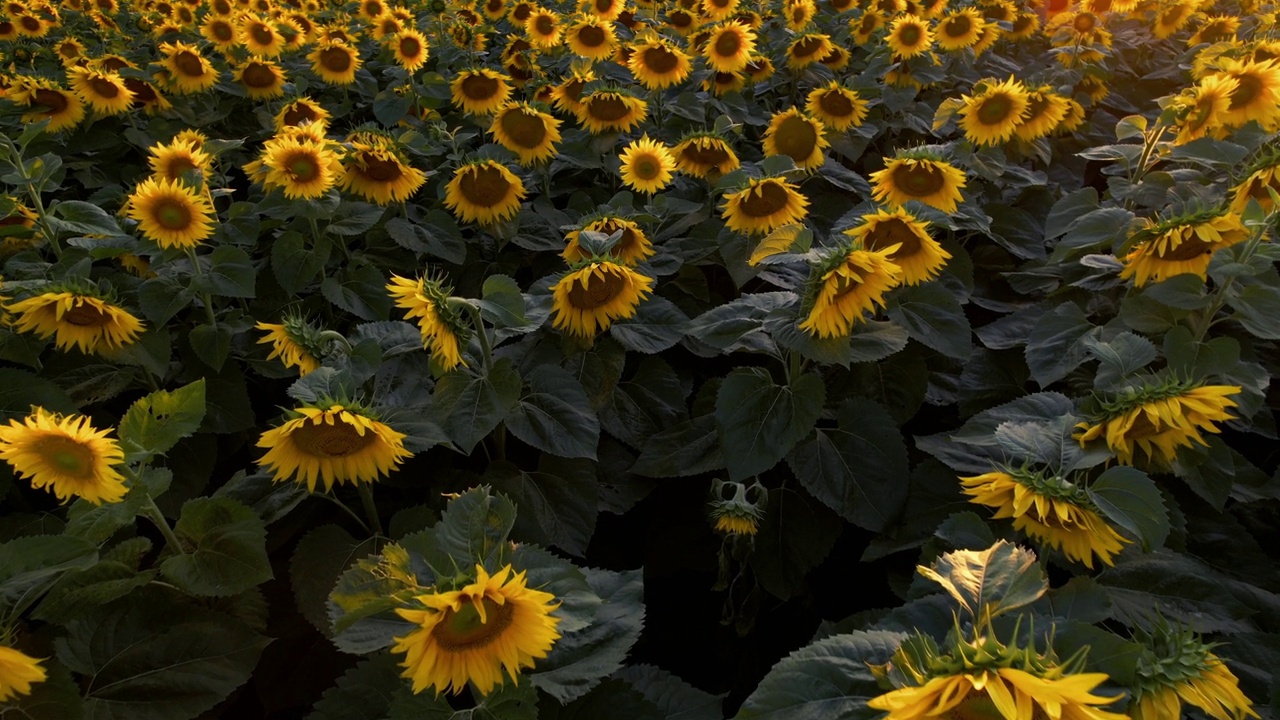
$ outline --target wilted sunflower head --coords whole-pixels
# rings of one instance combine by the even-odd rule
[[[711,499],[708,504],[709,515],[717,531],[729,535],[740,535],[753,536],[757,534],[760,522],[767,510],[768,498],[767,490],[757,480],[747,484],[716,479],[712,482]]]

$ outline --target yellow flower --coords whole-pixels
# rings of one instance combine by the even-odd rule
[[[67,75],[72,91],[84,102],[96,111],[105,115],[121,114],[129,110],[135,97],[117,73],[92,70],[84,67],[74,67],[69,69]]]
[[[284,36],[269,23],[258,17],[247,15],[240,20],[238,36],[240,42],[251,55],[270,58],[279,56],[283,50],[286,42]]]
[[[687,54],[668,40],[655,36],[633,47],[627,65],[636,80],[645,87],[652,90],[665,88],[682,82],[692,71],[692,62]]]
[[[21,120],[25,123],[34,123],[46,120],[50,121],[45,131],[53,132],[74,127],[85,117],[85,106],[76,95],[53,84],[47,80],[21,77],[15,80],[4,96],[18,104],[37,109],[23,115]]]
[[[63,502],[78,496],[95,505],[120,502],[127,493],[123,475],[116,469],[124,463],[124,454],[118,442],[107,437],[111,430],[98,430],[91,425],[89,418],[81,415],[59,416],[36,406],[33,412],[22,420],[11,419],[8,426],[0,426],[0,458],[8,462],[17,474],[28,478],[34,488],[47,488]]]
[[[506,104],[511,93],[511,88],[505,76],[487,68],[460,71],[451,83],[451,94],[453,103],[465,112],[480,115],[490,115],[496,112]]]
[[[985,22],[978,10],[974,8],[963,8],[947,14],[938,24],[935,37],[939,48],[946,51],[958,51],[972,46],[977,43],[982,33]]]
[[[307,124],[311,124],[323,128],[327,123],[330,117],[330,113],[317,103],[305,97],[296,99],[285,104],[274,118],[274,125],[277,133],[286,127],[296,127]]]
[[[220,51],[225,51],[235,46],[237,42],[237,30],[234,24],[226,17],[210,14],[205,18],[200,27],[200,34]]]
[[[264,432],[256,445],[267,450],[260,462],[265,469],[273,474],[275,482],[292,480],[307,485],[309,491],[315,491],[318,478],[327,492],[336,483],[370,483],[387,474],[413,454],[404,448],[403,440],[406,436],[373,418],[360,408],[334,403],[327,408],[304,406],[294,409],[293,416],[282,425]]]
[[[1151,687],[1139,687],[1130,702],[1129,717],[1133,720],[1180,720],[1184,717],[1182,702],[1195,706],[1215,720],[1243,720],[1247,717],[1260,717],[1238,686],[1238,679],[1220,658],[1211,652],[1204,651],[1204,657],[1195,663],[1179,663],[1176,667],[1183,675],[1176,679],[1168,679]]]
[[[1081,562],[1092,570],[1094,554],[1107,566],[1114,565],[1112,558],[1131,541],[1118,534],[1096,511],[1082,488],[1060,478],[1026,477],[1005,472],[990,472],[977,476],[960,478],[964,494],[970,496],[971,502],[996,509],[995,519],[1012,518],[1014,528],[1053,548],[1061,550],[1068,559]]]
[[[726,514],[715,519],[715,530],[722,533],[729,534],[738,534],[752,536],[758,534],[759,521],[753,518],[745,517],[738,517]]]
[[[786,0],[783,4],[784,16],[787,28],[794,32],[800,32],[812,21],[816,13],[816,6],[813,0]]]
[[[321,42],[307,57],[311,62],[311,68],[323,81],[336,85],[344,85],[354,83],[355,75],[362,63],[356,49],[341,41]]]
[[[1028,92],[1028,101],[1027,114],[1014,131],[1014,135],[1020,139],[1029,142],[1053,133],[1067,116],[1070,110],[1069,100],[1053,91],[1049,86],[1043,86]]]
[[[211,171],[210,165],[211,161],[210,156],[192,142],[180,139],[175,137],[170,143],[158,143],[150,148],[148,161],[154,175],[159,179],[177,181],[186,179],[188,173],[196,172],[201,179],[207,180]]]
[[[1228,98],[1228,104],[1223,119],[1224,125],[1241,126],[1255,119],[1265,130],[1274,131],[1280,127],[1280,61],[1274,60],[1259,62],[1253,61],[1241,62],[1224,58],[1221,68],[1222,74],[1237,81],[1238,85]]]
[[[393,202],[404,202],[410,197],[425,183],[426,177],[425,173],[409,165],[397,154],[389,141],[369,141],[354,141],[343,162],[343,169],[338,181],[341,188],[354,193],[376,204],[385,206]]]
[[[961,189],[965,187],[965,177],[961,171],[945,161],[928,157],[897,157],[887,162],[885,169],[869,174],[873,185],[873,198],[892,207],[900,206],[911,200],[916,200],[949,214],[955,212],[958,202],[962,200]]]
[[[1157,13],[1152,32],[1153,36],[1158,39],[1166,39],[1181,29],[1190,19],[1195,12],[1198,3],[1187,0],[1180,0],[1161,6],[1157,6]]]
[[[515,216],[520,210],[521,200],[526,196],[522,181],[505,167],[494,160],[485,160],[466,164],[458,169],[446,187],[445,205],[465,222],[475,222],[485,225],[500,222]]]
[[[810,33],[802,35],[792,42],[787,51],[787,66],[796,70],[802,69],[820,60],[830,54],[835,47],[827,35]]]
[[[482,566],[476,565],[476,580],[457,590],[436,592],[415,596],[424,609],[398,608],[396,613],[418,627],[403,637],[396,637],[392,652],[405,654],[403,677],[411,680],[414,694],[433,686],[437,694],[448,691],[458,695],[470,682],[480,695],[487,695],[497,686],[505,685],[507,676],[516,684],[521,670],[535,666],[534,660],[544,658],[561,635],[557,630],[560,619],[550,614],[559,606],[555,596],[549,593],[528,588],[525,572],[515,573],[510,564],[491,576]]]
[[[45,681],[47,673],[40,665],[38,659],[31,657],[12,647],[0,645],[0,703],[6,703],[21,695],[29,695],[32,684]]]
[[[397,33],[390,43],[396,62],[407,71],[414,72],[423,66],[427,60],[429,55],[427,39],[423,34],[414,29],[404,29]]]
[[[1138,243],[1125,258],[1125,266],[1120,275],[1121,279],[1133,279],[1136,287],[1142,287],[1152,281],[1159,282],[1180,274],[1194,274],[1205,280],[1213,253],[1247,240],[1248,232],[1238,215],[1227,211],[1215,215],[1183,217],[1157,223],[1147,220],[1147,228],[1134,235]]]
[[[447,300],[453,289],[444,287],[439,281],[421,278],[413,280],[393,274],[386,288],[397,307],[408,310],[405,317],[409,319],[417,318],[424,347],[429,350],[442,368],[447,372],[464,363],[461,353],[465,330],[456,312],[449,307]]]
[[[33,332],[43,339],[54,337],[56,347],[63,351],[75,346],[87,355],[100,350],[113,351],[135,342],[143,329],[143,323],[129,312],[109,302],[93,296],[68,291],[48,292],[7,305],[6,310],[13,316],[12,323],[20,332]]]
[[[640,274],[623,265],[609,261],[596,261],[567,273],[552,287],[554,320],[553,327],[567,330],[572,334],[590,339],[610,327],[615,320],[633,317],[641,301],[648,297],[654,285],[654,279]]]
[[[588,14],[570,27],[566,35],[567,44],[572,52],[582,57],[595,61],[605,60],[611,57],[617,44],[617,40],[612,23]]]
[[[252,59],[237,66],[233,73],[234,80],[244,87],[249,98],[256,99],[269,99],[283,96],[287,77],[284,70],[275,63],[268,60]]]
[[[644,101],[621,92],[609,90],[597,90],[582,97],[580,105],[575,114],[583,127],[593,134],[599,134],[611,131],[620,132],[628,132],[644,120],[647,113],[647,105]]]
[[[280,187],[286,197],[308,199],[321,197],[333,187],[342,173],[341,158],[326,142],[299,134],[278,136],[265,143],[262,157],[263,183],[266,188]]]
[[[611,235],[619,231],[622,235],[610,250],[610,256],[627,266],[634,266],[655,254],[652,243],[639,226],[632,221],[617,217],[607,216],[587,223],[577,230],[573,230],[566,235],[567,245],[560,255],[570,264],[588,260],[589,256],[579,244],[580,233],[584,231]]]
[[[905,59],[915,57],[926,53],[932,44],[934,38],[927,22],[914,15],[904,14],[893,21],[890,25],[886,41],[896,57]]]
[[[887,292],[900,284],[902,275],[900,267],[889,259],[889,255],[897,249],[896,245],[880,250],[869,250],[855,248],[834,257],[834,266],[828,263],[811,271],[810,288],[806,295],[812,298],[807,304],[809,308],[807,318],[799,325],[800,329],[823,338],[848,336],[855,325],[865,321],[865,314],[884,304],[884,297]]]
[[[533,11],[525,22],[524,27],[528,41],[536,48],[543,50],[551,50],[560,44],[563,33],[557,13],[546,9],[540,8]]]
[[[902,273],[902,284],[914,285],[928,281],[938,276],[939,272],[951,255],[928,234],[928,223],[919,220],[902,208],[887,211],[882,210],[862,216],[863,224],[844,233],[856,239],[863,249],[874,251],[894,248],[887,256],[889,260],[898,265]]]
[[[858,93],[841,85],[838,81],[832,80],[828,84],[809,93],[805,108],[808,113],[816,117],[826,127],[838,132],[842,132],[852,127],[860,126],[867,116],[867,103],[859,97]]]
[[[1241,215],[1247,207],[1249,200],[1255,200],[1264,212],[1271,212],[1275,206],[1269,192],[1268,187],[1280,193],[1280,165],[1275,159],[1271,163],[1257,169],[1232,189],[1232,199],[1228,212],[1234,215]]]
[[[1178,447],[1191,447],[1195,444],[1207,445],[1201,432],[1219,433],[1214,423],[1234,419],[1226,410],[1238,406],[1229,396],[1241,393],[1241,386],[1204,385],[1191,388],[1174,387],[1166,391],[1134,393],[1110,405],[1105,413],[1092,423],[1079,423],[1076,437],[1082,445],[1101,437],[1122,465],[1134,465],[1139,449],[1151,462],[1167,465],[1175,461]]]
[[[596,78],[590,70],[574,69],[562,82],[555,86],[551,92],[551,99],[554,106],[560,110],[578,115],[582,108],[582,92],[587,84]]]
[[[801,221],[807,214],[808,200],[794,185],[779,178],[750,179],[748,187],[726,196],[722,216],[731,230],[748,234],[765,234],[781,226]]]
[[[129,217],[139,222],[139,228],[143,235],[163,248],[194,248],[212,235],[214,211],[208,197],[179,181],[152,177],[140,183],[127,201],[127,213]]]
[[[1187,41],[1187,47],[1193,47],[1202,43],[1235,42],[1240,23],[1240,19],[1226,14],[1206,18],[1204,22]]]
[[[932,718],[1005,718],[1009,720],[1032,720],[1039,717],[1057,717],[1074,720],[1127,720],[1124,715],[1101,710],[1097,706],[1110,704],[1116,699],[1091,694],[1091,690],[1108,679],[1107,675],[1099,673],[1078,673],[1057,678],[1041,677],[1020,669],[1019,668],[972,669],[960,674],[938,676],[919,686],[900,688],[871,699],[866,703],[871,708],[888,712],[883,720],[928,720]]]
[[[646,134],[643,138],[628,144],[620,156],[621,165],[620,170],[621,178],[626,186],[638,192],[652,194],[662,190],[671,182],[676,165],[670,150],[664,144],[651,140]]]
[[[561,139],[560,120],[526,103],[510,103],[497,112],[489,130],[499,144],[518,155],[520,164],[526,166],[554,158],[557,152],[556,145]]]
[[[1213,74],[1203,78],[1194,86],[1185,90],[1173,99],[1172,104],[1179,118],[1178,132],[1173,144],[1181,145],[1214,133],[1225,126],[1230,101],[1238,89],[1240,81],[1233,77],[1221,74]]]
[[[756,34],[738,21],[732,21],[721,24],[713,31],[706,42],[704,53],[708,66],[720,73],[733,74],[745,69],[749,59],[755,48]]]
[[[304,376],[318,369],[321,364],[294,335],[290,326],[296,329],[297,321],[287,318],[285,324],[276,324],[260,322],[255,325],[256,329],[266,331],[266,336],[259,340],[259,344],[272,343],[272,351],[268,356],[268,360],[279,358],[286,368],[298,367],[300,376]]]
[[[859,45],[865,45],[869,43],[874,33],[884,25],[885,20],[883,15],[873,10],[864,11],[858,19],[850,21],[849,25],[853,41]]]
[[[978,146],[1001,144],[1011,138],[1027,114],[1029,106],[1029,98],[1027,92],[1017,80],[1011,77],[1003,82],[984,81],[975,86],[975,93],[971,96],[962,96],[962,106],[959,111],[960,119],[958,123],[971,143]]]
[[[739,0],[701,0],[700,6],[703,14],[707,19],[713,22],[721,22],[731,17],[739,9]]]
[[[724,139],[712,133],[699,132],[686,136],[671,150],[679,171],[697,177],[715,181],[719,176],[737,169],[740,165],[739,159]]]
[[[169,74],[169,79],[179,94],[197,93],[211,88],[218,82],[219,74],[209,61],[201,55],[197,47],[181,42],[161,44],[160,49],[164,56],[162,62]]]
[[[762,143],[765,156],[785,155],[792,158],[797,168],[810,171],[821,167],[825,160],[823,150],[830,145],[823,136],[824,128],[821,122],[802,113],[798,108],[792,107],[787,110],[774,114],[762,139]]]

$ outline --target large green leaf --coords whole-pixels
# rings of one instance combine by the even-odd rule
[[[722,720],[724,716],[722,709],[724,695],[712,695],[690,685],[674,675],[656,666],[640,664],[627,666],[615,673],[613,677],[625,681],[641,693],[644,699],[655,706],[666,720]]]
[[[567,371],[555,365],[540,365],[527,375],[528,390],[519,400],[506,421],[508,430],[519,439],[545,452],[568,458],[595,458],[600,432],[600,425],[584,389],[577,379]]]
[[[620,680],[610,678],[604,681],[586,694],[565,705],[544,701],[538,708],[537,717],[541,720],[596,720],[603,717],[612,720],[664,720],[660,709],[635,688]]]
[[[1140,539],[1145,551],[1161,548],[1170,530],[1168,515],[1159,489],[1145,472],[1132,467],[1116,466],[1108,469],[1088,487],[1089,497],[1102,513],[1106,517]]]
[[[203,273],[192,277],[192,288],[199,292],[204,292],[211,295],[238,298],[255,298],[256,271],[252,259],[243,249],[228,245],[220,245],[208,256],[209,266]]]
[[[972,353],[971,327],[959,300],[941,283],[927,283],[898,290],[888,298],[886,311],[890,319],[905,328],[910,337],[933,349],[953,358],[964,360]]]
[[[16,538],[0,546],[0,605],[11,607],[24,599],[36,599],[61,573],[88,568],[98,561],[97,545],[77,537],[46,535],[34,535]]]
[[[47,679],[32,686],[30,694],[19,696],[8,701],[0,710],[0,716],[8,720],[10,716],[15,720],[83,720],[85,716],[85,705],[80,693],[80,688],[67,669],[53,658],[41,662],[42,667],[46,670]]]
[[[1254,625],[1246,619],[1253,612],[1227,590],[1225,578],[1195,559],[1167,551],[1158,551],[1147,555],[1124,555],[1117,559],[1117,564],[1101,573],[1097,579],[1107,590],[1117,618],[1130,625],[1150,628],[1158,615],[1182,622],[1198,632],[1240,633],[1254,631]]]
[[[160,569],[165,578],[186,592],[203,596],[224,596],[233,595],[272,579],[273,575],[266,549],[266,528],[256,512],[243,504],[228,498],[196,498],[185,503],[174,529],[178,535],[191,543],[192,549],[188,552],[171,556],[161,564]]]
[[[50,412],[59,413],[74,413],[78,409],[62,388],[49,380],[18,368],[0,368],[0,420],[19,419],[30,415],[33,406],[39,406]]]
[[[726,462],[719,439],[719,426],[714,415],[708,414],[675,424],[649,438],[632,468],[631,472],[647,477],[661,478],[668,477],[681,477],[705,473],[725,467]]]
[[[769,491],[766,511],[756,538],[755,551],[749,558],[761,586],[776,597],[784,599],[791,598],[803,587],[805,576],[825,558],[834,546],[842,529],[841,518],[802,490],[783,488]]]
[[[775,384],[767,371],[760,368],[738,368],[731,372],[720,387],[717,397],[715,414],[720,441],[731,479],[745,479],[770,469],[789,452],[796,443],[811,431],[821,412],[825,395],[825,388],[821,377],[815,374],[802,375],[787,386]]]
[[[335,684],[326,691],[308,716],[306,720],[383,720],[390,716],[393,696],[409,682],[399,677],[402,670],[396,662],[403,657],[381,652],[364,659],[337,679]],[[442,718],[448,718],[451,712],[447,703],[428,691],[426,699],[444,707]],[[419,715],[424,720],[432,715]]]
[[[944,554],[929,567],[917,567],[921,575],[941,585],[975,620],[995,616],[1033,603],[1048,590],[1048,582],[1043,568],[1037,564],[1033,553],[1005,541],[1001,541],[983,551],[960,550]]]
[[[118,431],[126,462],[144,464],[172,448],[179,440],[192,434],[198,429],[206,413],[205,392],[205,381],[201,379],[170,392],[160,390],[143,397],[132,405],[121,420]]]
[[[543,545],[553,545],[575,556],[585,556],[588,544],[596,526],[598,483],[593,463],[587,460],[559,458],[551,455],[543,455],[537,471],[524,471],[514,464],[506,461],[494,461],[486,471],[484,478],[495,490],[510,497],[517,509],[513,533],[518,539]]]
[[[496,361],[488,374],[476,378],[464,372],[448,373],[437,382],[434,401],[445,430],[462,451],[469,454],[479,442],[508,417],[520,399],[522,382],[510,359],[503,358]]]
[[[1043,316],[1032,330],[1027,340],[1025,356],[1033,377],[1042,388],[1064,377],[1079,366],[1086,355],[1090,342],[1097,338],[1097,330],[1084,313],[1075,303],[1067,302],[1057,306]]]
[[[627,349],[648,354],[656,353],[670,348],[680,341],[687,331],[689,319],[675,304],[663,297],[655,296],[642,302],[632,317],[619,320],[610,327],[611,336]]]
[[[687,387],[667,362],[658,357],[644,357],[633,375],[617,383],[600,412],[601,424],[611,435],[634,447],[642,447],[649,438],[687,418],[686,403]]]
[[[355,562],[376,552],[381,544],[377,539],[358,540],[337,525],[324,525],[310,532],[299,541],[291,559],[289,573],[295,601],[301,614],[318,629],[328,635],[332,630],[327,606],[328,598],[341,574]]]

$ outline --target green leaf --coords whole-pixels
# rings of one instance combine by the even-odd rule
[[[904,327],[910,337],[933,349],[953,358],[964,360],[971,354],[972,349],[970,324],[958,299],[941,283],[927,283],[901,289],[892,294],[887,301],[886,311],[890,319]]]
[[[448,373],[437,382],[434,398],[435,407],[443,421],[442,426],[453,441],[465,453],[470,454],[477,443],[491,432],[511,414],[521,397],[522,381],[509,358],[499,358],[486,376],[476,377],[460,372]]]
[[[1117,618],[1130,625],[1150,629],[1158,611],[1164,618],[1176,620],[1199,632],[1247,633],[1255,630],[1254,625],[1245,619],[1254,612],[1230,593],[1224,591],[1225,579],[1195,559],[1164,550],[1142,555],[1122,555],[1115,566],[1105,570],[1096,578],[1107,590]]]
[[[395,637],[406,635],[417,626],[398,617],[394,609],[408,606],[424,587],[434,583],[435,578],[425,566],[418,572],[421,562],[415,562],[406,548],[396,544],[387,544],[380,555],[362,558],[340,575],[329,597],[329,617],[333,632],[331,640],[338,649],[352,654],[367,654],[393,646]]]
[[[378,93],[372,104],[372,110],[379,123],[388,128],[393,127],[408,114],[412,104],[411,99],[396,93],[392,88],[387,88]]]
[[[1228,304],[1237,312],[1233,317],[1241,323],[1247,331],[1256,337],[1271,340],[1280,339],[1280,323],[1276,322],[1280,315],[1280,287],[1253,282],[1236,292],[1228,293]]]
[[[720,441],[731,479],[741,480],[768,470],[786,455],[799,440],[809,434],[821,412],[825,396],[824,383],[819,375],[810,373],[797,378],[792,385],[783,386],[775,384],[766,370],[759,368],[738,368],[731,372],[722,384],[717,395],[715,414]]]
[[[1053,647],[1060,657],[1070,657],[1087,647],[1087,671],[1106,673],[1114,684],[1124,687],[1133,687],[1137,681],[1135,670],[1141,665],[1144,653],[1142,647],[1138,643],[1123,639],[1114,633],[1084,622],[1054,622]]]
[[[269,524],[281,519],[310,495],[304,485],[292,482],[282,483],[276,482],[270,474],[247,474],[243,471],[239,471],[225,484],[214,493],[213,497],[232,499],[252,508],[265,524]]]
[[[1057,473],[1064,474],[1080,468],[1093,466],[1111,459],[1110,451],[1102,450],[1086,453],[1074,436],[1075,426],[1080,419],[1072,414],[1046,420],[1016,420],[1003,422],[996,428],[994,439],[1008,461],[1029,462],[1045,465]]]
[[[1047,592],[1048,582],[1042,567],[1037,564],[1033,553],[1005,541],[1001,541],[983,551],[960,550],[945,554],[933,562],[930,567],[917,566],[921,575],[939,584],[976,620],[985,617],[994,617],[1034,602]]]
[[[11,715],[14,720],[84,720],[84,703],[80,694],[80,687],[65,667],[54,659],[42,660],[41,666],[46,670],[47,678],[43,681],[32,685],[30,693],[13,698],[5,704],[2,717]]]
[[[561,457],[595,459],[600,433],[600,424],[580,383],[567,371],[555,365],[539,365],[527,376],[528,392],[522,396],[506,419],[507,427],[514,436],[534,447]]]
[[[742,705],[736,720],[868,720],[882,715],[881,711],[867,707],[867,700],[883,694],[869,666],[886,664],[905,638],[903,634],[881,631],[871,631],[837,635],[818,641],[792,653],[774,666]]]
[[[161,574],[184,591],[201,596],[226,596],[236,594],[272,579],[273,575],[266,549],[266,530],[262,521],[254,511],[239,502],[226,498],[196,498],[185,503],[174,529],[177,534],[192,544],[194,548],[189,552],[170,557],[160,564]]]
[[[686,333],[690,319],[671,301],[659,296],[654,296],[642,302],[638,307],[634,316],[616,321],[610,328],[610,335],[627,349],[648,354],[656,353],[673,347]]]
[[[504,493],[515,503],[517,511],[513,533],[518,539],[543,545],[553,545],[574,556],[583,557],[596,525],[598,497],[598,482],[592,463],[586,460],[558,458],[552,455],[542,455],[537,472],[523,471],[513,463],[501,460],[493,462],[485,472],[484,480],[492,485],[495,491]]]
[[[797,445],[787,460],[796,476],[813,496],[851,522],[874,532],[884,531],[897,519],[907,498],[909,468],[906,445],[892,417],[877,403],[863,398],[850,398],[839,408],[837,428],[817,428],[809,438]]]
[[[766,510],[757,535],[755,552],[749,558],[761,586],[778,598],[789,599],[801,589],[808,572],[819,565],[832,549],[842,530],[840,518],[818,501],[803,491],[785,488],[770,490]]]
[[[1055,245],[1051,260],[1058,261],[1070,256],[1072,251],[1090,248],[1101,248],[1109,249],[1117,243],[1127,239],[1134,216],[1130,211],[1115,207],[1103,207],[1076,217],[1070,224],[1065,234]]]
[[[231,328],[225,324],[213,325],[201,324],[193,327],[188,336],[188,341],[197,357],[215,371],[221,370],[230,352],[233,334]]]
[[[961,511],[951,515],[934,531],[934,536],[947,543],[950,547],[960,550],[979,550],[992,546],[996,541],[988,523],[972,511]]]
[[[1132,467],[1116,466],[1108,469],[1088,487],[1089,497],[1103,515],[1141,540],[1145,551],[1161,548],[1170,530],[1168,515],[1161,493],[1153,481],[1142,471]]]
[[[823,338],[817,337],[799,328],[800,319],[796,307],[784,307],[770,313],[763,325],[765,331],[779,347],[797,352],[806,359],[819,363],[838,365],[848,367],[852,361],[852,345],[849,337],[837,337]],[[776,355],[777,351],[763,345],[758,351]],[[902,343],[906,344],[906,333],[902,332]]]
[[[210,267],[204,273],[193,276],[191,286],[198,292],[205,292],[215,296],[239,298],[255,298],[256,272],[251,258],[243,249],[229,245],[220,245],[208,257]]]
[[[147,320],[155,324],[162,325],[190,304],[194,294],[191,288],[172,276],[162,276],[147,280],[140,285],[137,291],[139,306]]]
[[[114,219],[103,209],[89,202],[73,200],[55,201],[48,209],[48,219],[56,232],[84,235],[121,236],[125,234]]]
[[[75,413],[78,409],[63,389],[53,382],[21,369],[13,368],[0,368],[0,420],[21,419],[31,414],[33,405],[54,413]]]
[[[314,243],[309,249],[307,238],[299,232],[289,231],[283,233],[273,241],[271,248],[271,260],[274,276],[287,295],[296,295],[313,282],[321,273],[328,259],[331,247],[329,243]]]
[[[1045,221],[1046,237],[1052,239],[1063,235],[1070,227],[1073,221],[1100,207],[1097,190],[1089,187],[1065,195],[1054,204],[1050,209]]]
[[[339,308],[367,321],[380,321],[388,319],[392,302],[385,290],[385,279],[381,271],[373,265],[364,264],[346,266],[333,276],[327,277],[321,282],[321,291],[325,298]]]
[[[642,695],[644,699],[656,707],[667,720],[723,720],[722,704],[725,695],[712,695],[693,687],[674,675],[656,666],[640,664],[625,667],[615,673],[613,677],[627,682]]]
[[[325,692],[306,720],[384,720],[390,716],[393,696],[406,687],[406,680],[400,678],[401,669],[397,662],[398,658],[387,653],[378,653],[362,660],[337,678],[336,683]],[[448,719],[453,713],[445,700],[427,692],[423,700],[443,708],[439,717]],[[417,717],[426,720],[433,716],[424,714]]]
[[[342,207],[344,217],[328,225],[325,232],[344,237],[349,237],[363,235],[376,226],[378,222],[385,213],[386,208],[368,203],[344,203]]]
[[[761,332],[763,321],[772,311],[795,303],[799,299],[794,292],[771,292],[770,293],[746,294],[735,300],[717,306],[693,319],[687,329],[687,334],[698,341],[727,353],[739,350],[759,350],[767,346],[768,340]]]
[[[172,391],[156,391],[136,401],[125,414],[120,422],[118,431],[126,462],[144,464],[168,451],[180,440],[192,434],[198,429],[206,411],[205,392],[205,381],[201,379]]]
[[[63,625],[100,606],[124,596],[154,580],[157,571],[151,570],[139,573],[135,568],[123,563],[104,559],[93,566],[64,574],[45,596],[32,614],[34,618],[47,622]]]
[[[714,415],[703,415],[687,421],[681,422],[651,436],[630,471],[641,476],[656,478],[690,476],[724,468],[726,463],[719,438],[719,426]]]
[[[186,604],[179,605],[161,590],[148,588],[96,609],[66,626],[66,636],[56,639],[57,658],[73,671],[92,679],[84,688],[86,716],[98,720],[174,720],[195,718],[215,706],[248,680],[268,639],[223,614]]]
[[[615,381],[615,386],[600,411],[600,419],[603,426],[611,435],[634,447],[643,447],[650,437],[687,419],[686,402],[687,389],[675,371],[661,357],[643,357],[633,375],[624,381]],[[618,366],[617,371],[621,376],[622,367]]]
[[[1101,622],[1111,617],[1110,601],[1106,591],[1097,581],[1090,577],[1076,576],[1067,581],[1063,586],[1052,589],[1031,607],[1034,612],[1052,618],[1091,624]]]
[[[326,635],[332,632],[327,603],[340,575],[355,562],[377,552],[381,542],[373,538],[358,540],[337,525],[323,525],[308,533],[298,542],[291,559],[289,573],[295,601],[300,612],[310,623]]]
[[[466,260],[467,246],[455,221],[450,214],[438,208],[429,212],[423,222],[414,223],[402,218],[392,218],[386,223],[385,228],[389,236],[399,245],[420,255],[429,255],[453,264],[461,264]]]
[[[997,428],[1005,422],[1028,422],[1037,423],[1071,414],[1075,411],[1075,403],[1064,395],[1052,392],[1042,392],[1025,396],[1005,404],[981,412],[971,418],[958,430],[915,438],[916,447],[929,453],[955,470],[967,473],[985,473],[991,470],[993,462],[1002,462],[1007,458],[996,437]]]
[[[73,570],[82,570],[95,564],[99,559],[96,545],[79,538],[65,536],[43,535],[33,535],[16,538],[0,546],[0,605],[6,608],[12,608],[26,595],[50,584],[61,574]],[[30,596],[38,597],[38,591]]]
[[[516,508],[508,498],[499,494],[491,494],[487,485],[472,489],[451,500],[445,510],[439,523],[429,530],[407,536],[402,543],[406,548],[421,555],[430,567],[443,574],[450,575],[456,566],[468,572],[476,563],[485,564],[502,551],[515,522]]]
[[[172,480],[172,472],[166,468],[145,467],[141,472],[139,482],[134,483],[122,502],[95,505],[83,500],[78,500],[70,507],[65,533],[96,543],[104,543],[122,528],[134,524],[136,517],[142,513],[148,497],[158,497],[167,490]]]
[[[1205,281],[1200,276],[1193,273],[1183,273],[1164,280],[1144,286],[1141,291],[1142,297],[1171,307],[1187,310],[1198,310],[1206,306]]]
[[[1095,387],[1106,389],[1115,387],[1156,359],[1158,353],[1154,344],[1145,338],[1126,331],[1120,333],[1106,342],[1089,336],[1084,343],[1088,352],[1100,361],[1099,370],[1095,380]]]
[[[1027,363],[1033,377],[1041,387],[1045,387],[1063,378],[1080,365],[1086,354],[1089,341],[1095,339],[1099,331],[1075,303],[1067,301],[1045,314],[1035,326],[1027,340],[1025,355]]]

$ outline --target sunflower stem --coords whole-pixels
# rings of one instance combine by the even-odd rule
[[[211,298],[208,292],[202,289],[200,292],[200,297],[205,311],[206,317],[211,327],[217,329],[217,320],[213,308]],[[193,274],[198,280],[200,285],[203,286],[203,270],[198,257],[193,247],[186,247],[184,250],[193,267]]]
[[[492,355],[492,350],[488,335],[488,331],[482,321],[479,309],[470,303],[461,303],[470,315],[480,343],[482,351],[486,373],[493,366]]]
[[[163,513],[150,495],[144,491],[145,501],[142,508],[143,512],[157,527],[165,538],[166,544],[170,549],[179,554],[187,554],[181,541],[170,526]]]
[[[383,536],[383,530],[374,501],[372,490],[372,483],[362,482],[355,482],[368,523],[365,529],[372,528],[374,536]]]
[[[317,497],[323,498],[337,506],[356,522],[365,533],[370,533],[370,528],[363,518],[339,499],[328,493],[312,493]]]
[[[3,146],[6,151],[6,158],[21,178],[23,186],[36,214],[39,232],[47,241],[54,254],[56,260],[62,260],[62,249],[58,241],[56,232],[47,224],[47,213],[43,203],[41,189],[36,187],[34,180],[27,172],[24,159],[25,146],[20,149],[7,135],[3,139]]]

